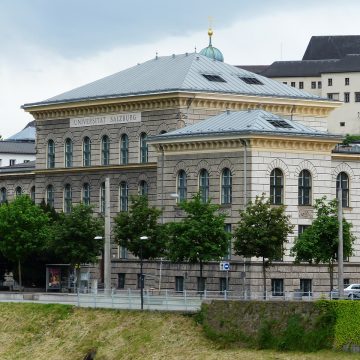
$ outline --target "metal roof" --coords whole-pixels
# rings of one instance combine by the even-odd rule
[[[5,141],[0,141],[0,153],[15,154],[25,154],[34,155],[36,154],[35,147],[35,142],[33,141],[29,142],[31,141],[10,140],[3,140]]]
[[[316,130],[301,124],[295,121],[284,118],[272,113],[262,110],[251,110],[234,112],[227,111],[221,114],[189,126],[161,135],[151,138],[150,142],[154,139],[156,141],[164,139],[184,138],[190,136],[199,136],[226,135],[246,133],[263,133],[275,135],[291,135],[310,136],[342,139],[342,135],[335,135],[327,132]],[[279,124],[279,122],[287,127],[279,127],[272,124]]]
[[[19,132],[6,139],[6,140],[27,141],[31,141],[35,142],[36,132],[35,125],[35,121],[30,121],[26,126],[26,127]]]
[[[314,95],[310,94],[298,89],[292,88],[278,82],[222,62],[210,59],[197,53],[190,53],[156,58],[101,79],[40,102],[22,105],[25,109],[30,107],[97,99],[111,98],[179,91],[238,94],[290,98],[294,98],[318,100],[326,100]],[[240,77],[257,78],[263,85],[246,84]],[[223,82],[210,81],[203,76],[205,74],[219,76],[226,81]]]
[[[30,162],[16,164],[12,166],[8,166],[0,167],[0,173],[7,173],[26,172],[30,172],[34,170],[35,168],[35,161],[28,161]]]
[[[349,54],[360,54],[360,35],[337,35],[335,36],[312,36],[303,57],[303,60],[309,60],[332,59],[340,59],[344,57]]]

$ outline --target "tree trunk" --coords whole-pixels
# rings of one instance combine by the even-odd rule
[[[22,285],[22,281],[21,266],[21,262],[19,258],[18,261],[18,275],[19,289],[21,292]]]
[[[266,268],[265,259],[263,256],[263,265],[262,263],[263,271],[263,299],[266,300]]]
[[[334,290],[333,289],[333,283],[334,271],[334,267],[333,260],[330,260],[329,264],[328,265],[330,277],[330,291]]]

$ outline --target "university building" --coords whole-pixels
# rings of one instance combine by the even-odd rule
[[[99,80],[43,101],[23,105],[24,110],[32,114],[36,122],[36,162],[12,172],[0,171],[0,187],[3,200],[13,198],[17,187],[32,195],[37,204],[44,200],[58,211],[70,212],[72,205],[81,202],[94,205],[97,212],[105,212],[105,178],[110,177],[111,211],[112,218],[120,211],[127,211],[130,195],[147,194],[151,205],[163,208],[163,222],[176,221],[183,217],[176,202],[188,198],[199,191],[205,201],[211,198],[226,214],[227,229],[231,232],[239,219],[238,212],[257,195],[266,194],[274,205],[285,204],[296,230],[286,245],[286,256],[268,269],[268,290],[274,289],[273,296],[279,295],[279,289],[290,291],[300,288],[304,291],[327,291],[330,283],[326,265],[294,264],[289,252],[296,235],[312,222],[314,200],[325,195],[330,199],[336,197],[336,190],[342,183],[344,216],[352,222],[356,241],[354,254],[345,265],[345,278],[350,282],[358,282],[360,266],[359,231],[360,173],[359,151],[338,146],[343,137],[327,132],[329,115],[340,106],[340,102],[318,96],[223,62],[222,53],[210,45],[199,53],[189,53],[155,58]],[[201,282],[199,278],[199,266],[185,263],[173,264],[164,259],[145,263],[145,287],[175,290],[196,290]],[[262,284],[261,260],[235,257],[230,251],[227,257],[230,265],[228,289],[234,291],[260,291]],[[118,288],[138,288],[139,262],[125,249],[113,245],[111,254],[112,272],[112,286]],[[205,264],[203,273],[207,290],[223,291],[227,285],[225,272],[219,270],[219,261]],[[102,277],[100,272],[93,272],[92,276]]]

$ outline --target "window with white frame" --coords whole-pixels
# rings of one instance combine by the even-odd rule
[[[336,183],[336,196],[338,199],[338,194],[340,189],[341,189],[342,195],[342,206],[345,207],[349,207],[349,179],[348,175],[344,172],[340,172],[337,176]]]
[[[47,147],[47,167],[50,168],[54,168],[55,166],[55,144],[53,140],[51,138],[48,142]]]
[[[311,205],[312,189],[312,180],[311,173],[307,170],[302,170],[299,175],[298,180],[298,205]]]
[[[185,201],[187,198],[187,176],[185,171],[183,170],[179,170],[177,178],[177,186],[178,202]]]
[[[83,166],[91,166],[91,142],[90,138],[86,136],[83,140]]]
[[[226,168],[222,170],[221,181],[221,204],[231,204],[232,202],[232,174],[230,170],[231,169]]]
[[[73,143],[71,139],[69,138],[68,137],[65,141],[65,157],[64,155],[65,161],[65,167],[72,167],[73,163]]]
[[[199,175],[199,190],[201,199],[203,203],[204,203],[208,202],[209,198],[209,174],[207,170],[205,169],[201,169]]]
[[[282,170],[278,168],[276,168],[271,171],[270,178],[270,203],[273,205],[279,205],[283,204],[284,198],[284,178]]]

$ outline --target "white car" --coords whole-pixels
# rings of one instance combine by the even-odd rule
[[[360,299],[360,284],[350,284],[349,286],[344,289],[344,295],[351,299]]]

